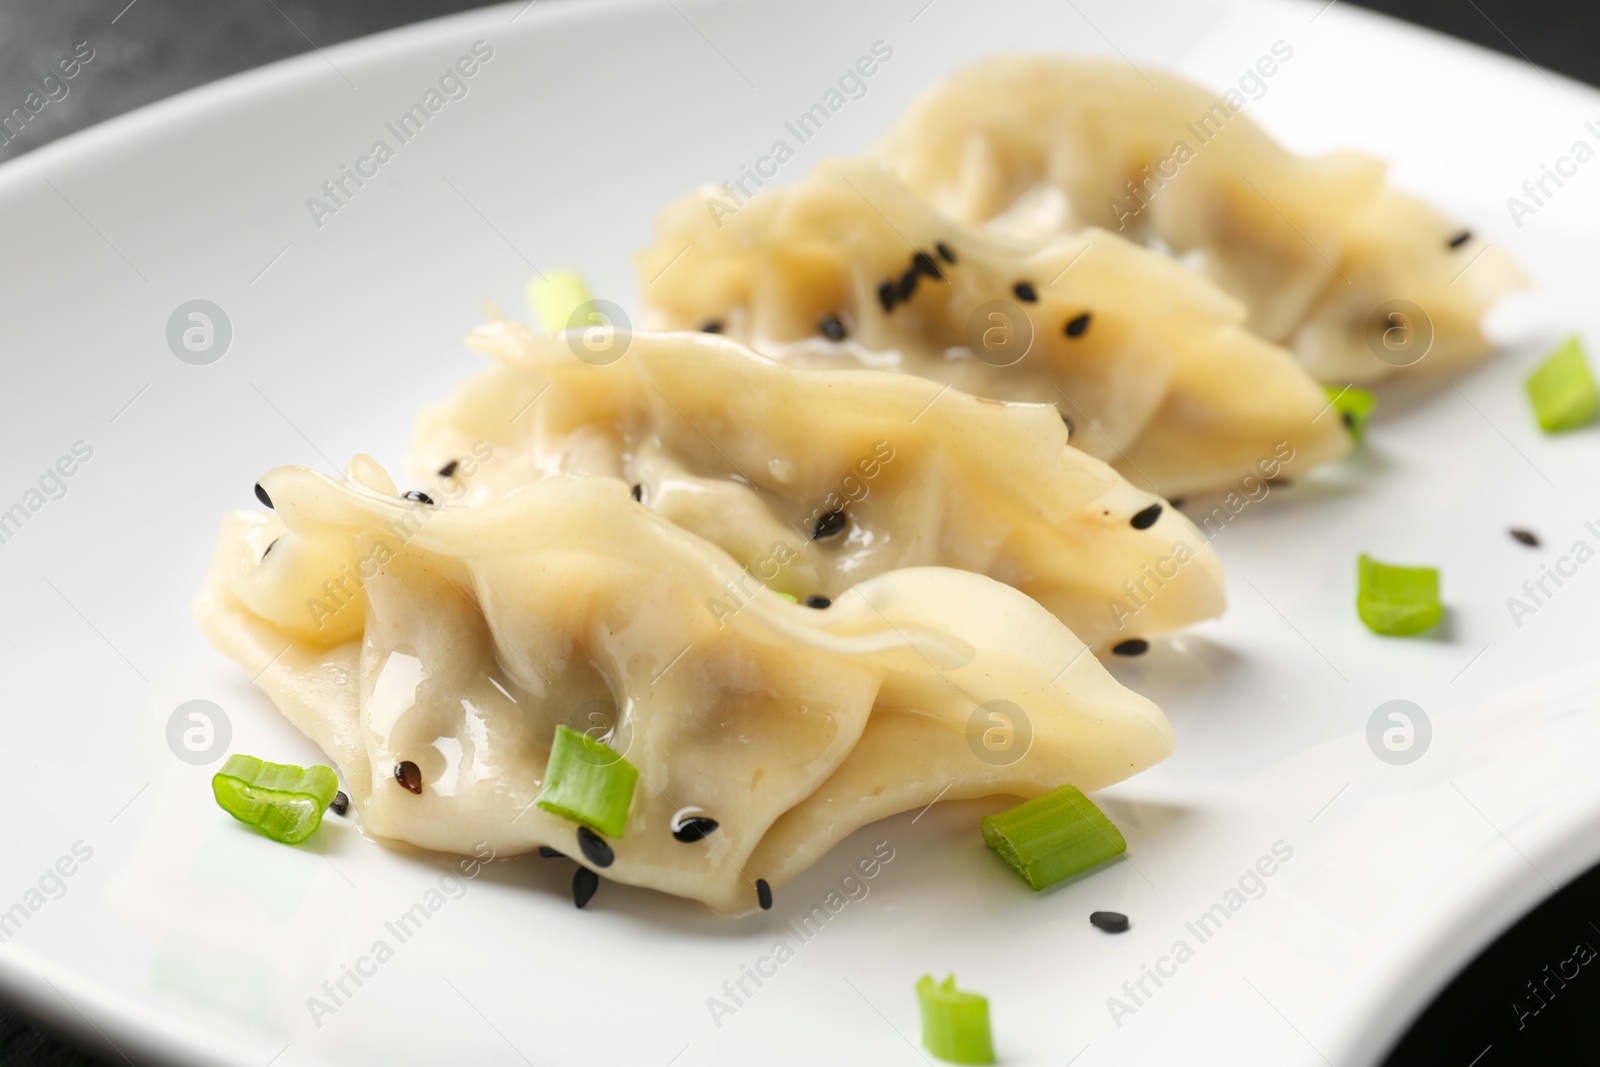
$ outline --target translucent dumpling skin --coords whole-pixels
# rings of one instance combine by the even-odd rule
[[[1246,101],[1236,92],[1217,94],[1169,75],[1133,69],[1119,60],[1012,54],[975,63],[921,94],[875,150],[918,195],[954,218],[1015,233],[1052,234],[1094,225],[1200,258],[1210,277],[1249,307],[1249,327],[1270,341],[1290,346],[1317,378],[1335,384],[1377,380],[1400,369],[1447,370],[1481,358],[1492,349],[1479,324],[1483,314],[1502,294],[1523,284],[1522,275],[1508,256],[1427,205],[1387,186],[1384,163],[1352,152],[1305,159],[1286,152],[1240,111]],[[1418,333],[1398,354],[1377,355],[1395,300],[1412,305],[1394,325]]]
[[[627,483],[602,477],[552,477],[472,507],[400,499],[387,475],[363,456],[340,481],[300,468],[279,468],[262,479],[277,512],[228,514],[194,613],[212,644],[247,670],[285,715],[333,758],[366,830],[378,837],[467,855],[485,841],[503,856],[550,846],[585,863],[573,824],[536,806],[558,723],[601,737],[641,772],[623,834],[608,841],[614,857],[601,876],[694,899],[731,914],[757,907],[756,880],[779,886],[864,822],[947,795],[1038,794],[1064,781],[1091,790],[1119,780],[1166,756],[1173,736],[1158,708],[1118,685],[1058,621],[1019,592],[983,576],[941,568],[900,569],[863,582],[825,609],[801,606],[761,588],[729,614],[713,607],[744,572],[729,556],[632,500]],[[992,705],[1022,709],[1030,743],[999,759],[971,739],[973,718]],[[689,812],[718,822],[705,840],[681,841],[672,830]],[[416,794],[395,779],[399,762],[415,763],[422,786]],[[495,452],[480,448],[474,473],[493,469]]]
[[[1244,328],[1245,308],[1203,277],[1114,233],[1096,229],[1045,238],[999,234],[943,218],[873,160],[826,160],[796,186],[765,191],[729,214],[712,210],[714,190],[689,195],[661,212],[656,243],[636,258],[652,326],[691,330],[709,323],[794,366],[896,369],[984,397],[1053,405],[1070,426],[1073,445],[1110,464],[1132,483],[1169,497],[1232,486],[1274,455],[1290,477],[1343,455],[1351,445],[1319,386],[1286,351]]]
[[[1067,445],[1067,429],[1054,406],[987,401],[919,377],[878,371],[801,369],[770,360],[724,337],[702,333],[634,334],[616,360],[598,366],[573,356],[577,335],[542,336],[523,325],[499,320],[475,331],[468,343],[495,356],[497,362],[419,418],[411,466],[422,477],[486,441],[498,455],[476,481],[472,499],[485,499],[554,474],[601,475],[625,480],[644,507],[723,548],[746,568],[726,600],[732,608],[757,585],[800,597],[838,597],[860,581],[904,567],[943,566],[975,571],[1014,586],[1036,599],[1093,648],[1186,627],[1224,610],[1221,565],[1201,532],[1153,493],[1137,489],[1109,466]]]

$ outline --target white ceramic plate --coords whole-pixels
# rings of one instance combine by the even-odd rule
[[[1600,856],[1600,783],[1587,756],[1600,740],[1595,672],[1539,681],[1592,658],[1600,564],[1586,562],[1518,627],[1506,601],[1581,542],[1600,546],[1595,432],[1540,437],[1519,391],[1523,374],[1563,332],[1600,327],[1588,285],[1600,247],[1599,164],[1583,169],[1518,228],[1503,202],[1583,138],[1600,96],[1552,75],[1342,6],[1195,0],[819,1],[782,5],[677,1],[496,7],[300,57],[143,110],[0,167],[5,303],[0,335],[9,380],[0,511],[20,502],[29,514],[0,547],[7,684],[0,909],[10,909],[0,984],[43,1014],[147,1060],[240,1065],[481,1062],[639,1065],[909,1063],[919,1058],[913,981],[948,969],[988,996],[1006,1064],[1214,1063],[1369,1064],[1450,973],[1525,908]],[[1397,182],[1434,199],[1525,261],[1540,289],[1495,316],[1506,350],[1481,370],[1432,390],[1388,391],[1365,453],[1342,469],[1251,503],[1215,540],[1230,570],[1231,612],[1117,671],[1168,709],[1180,739],[1174,759],[1107,795],[1132,847],[1125,863],[1038,897],[988,855],[975,830],[981,804],[942,805],[862,830],[782,893],[773,912],[729,923],[680,902],[608,884],[588,912],[572,910],[563,865],[518,860],[456,885],[447,859],[383,850],[334,818],[312,848],[289,850],[247,833],[212,806],[206,766],[176,759],[166,735],[175,708],[199,698],[224,708],[234,749],[308,761],[317,755],[195,631],[187,615],[221,510],[251,504],[251,481],[284,461],[326,467],[364,449],[397,464],[415,411],[479,365],[458,346],[486,295],[514,308],[532,265],[580,268],[603,294],[636,308],[628,254],[648,239],[653,210],[697,182],[738,176],[875,41],[893,49],[890,59],[778,176],[789,182],[824,155],[859,152],[917,91],[970,58],[1017,47],[1123,55],[1224,89],[1280,39],[1295,53],[1247,110],[1297,151],[1354,147],[1392,158]],[[1442,566],[1451,619],[1440,636],[1390,641],[1366,633],[1351,606],[1359,551]],[[494,54],[335,214],[314,221],[306,201],[367,151],[478,40]],[[1381,762],[1365,739],[1373,711],[1391,698],[1414,701],[1431,721],[1431,748],[1409,766]],[[190,366],[168,348],[168,318],[197,298],[224,309],[232,335],[222,359]],[[792,929],[880,841],[895,857],[809,940]],[[308,1004],[382,940],[395,951],[326,1015]],[[1109,938],[1085,922],[1096,907],[1129,912],[1134,930]],[[419,902],[439,906],[403,945],[386,926]],[[45,474],[75,447],[93,454],[58,484]],[[1204,942],[1188,925],[1220,902],[1227,917]],[[1534,552],[1507,537],[1510,524],[1538,529],[1548,547]],[[776,972],[733,1002],[746,967]],[[763,964],[781,938],[793,956]]]

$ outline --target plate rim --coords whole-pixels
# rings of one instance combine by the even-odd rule
[[[56,169],[82,165],[98,156],[123,150],[150,132],[171,129],[325,75],[328,55],[353,67],[394,60],[488,29],[566,20],[602,24],[608,16],[663,9],[649,0],[592,0],[545,4],[537,0],[510,0],[489,6],[433,17],[280,59],[172,94],[63,136],[0,163],[0,198],[13,195],[22,183]],[[242,1054],[253,1043],[222,1025],[203,1026],[183,1012],[149,1013],[137,1002],[94,978],[89,970],[55,961],[22,944],[0,953],[0,989],[12,1003],[80,1047],[92,1048],[91,1030],[110,1042],[107,1031],[137,1055],[159,1062],[208,1064],[226,1050]],[[1472,959],[1549,895],[1537,887],[1530,905],[1496,906],[1497,902],[1522,898],[1515,890],[1528,880],[1507,866],[1461,911],[1478,916],[1510,913],[1510,917],[1455,956],[1445,953],[1389,968],[1387,987],[1374,987],[1362,1001],[1371,1005],[1406,992],[1406,1011],[1370,1015],[1365,1033],[1349,1035],[1340,1041],[1344,1052],[1385,1053],[1395,1045],[1419,1010],[1443,990],[1463,962]],[[1366,20],[1383,34],[1413,34],[1455,53],[1461,62],[1498,64],[1504,73],[1528,65],[1550,78],[1556,95],[1600,101],[1600,88],[1525,60],[1380,12],[1344,5],[1336,15],[1342,20]],[[1313,0],[1226,0],[1232,11],[1291,6],[1308,12],[1333,6]],[[1474,707],[1525,686],[1519,685],[1465,703]],[[712,0],[671,0],[695,10],[713,6]],[[1447,957],[1456,960],[1451,969],[1438,965]],[[756,0],[743,0],[747,8],[761,9]],[[1568,818],[1565,823],[1576,828],[1582,820]]]

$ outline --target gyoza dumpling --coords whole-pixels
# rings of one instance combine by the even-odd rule
[[[1116,684],[1065,628],[1019,592],[979,575],[938,568],[902,569],[862,583],[825,610],[808,609],[761,590],[730,616],[710,607],[743,572],[726,554],[630,500],[627,484],[608,478],[553,477],[473,508],[401,499],[382,468],[360,456],[340,482],[301,468],[278,468],[261,480],[277,512],[227,515],[195,616],[212,643],[252,673],[283,713],[337,762],[366,831],[439,851],[472,853],[486,844],[503,856],[551,846],[593,867],[600,864],[578,847],[575,824],[537,807],[556,724],[603,735],[640,773],[622,836],[611,838],[606,877],[698,900],[734,914],[757,906],[757,879],[777,886],[818,857],[838,837],[900,804],[919,807],[939,795],[1038,794],[1064,782],[1092,790],[1137,772],[1170,752],[1172,733],[1156,707]],[[994,754],[974,742],[964,761],[950,757],[995,706],[1021,710],[1017,751]],[[784,835],[782,856],[760,849],[773,824],[826,787],[839,801],[825,820],[804,814]],[[682,840],[673,832],[688,813],[717,823],[702,840]],[[901,741],[892,751],[862,738],[880,715]],[[401,760],[416,764],[422,784],[415,795],[395,775]],[[841,783],[870,781],[880,797],[841,796]],[[459,474],[434,489],[441,500],[466,495]],[[483,448],[484,470],[498,458]]]
[[[1181,253],[1200,252],[1207,273],[1249,307],[1251,328],[1269,340],[1290,346],[1320,380],[1341,384],[1378,379],[1406,364],[1441,370],[1483,357],[1491,347],[1478,322],[1491,303],[1523,281],[1511,259],[1425,204],[1387,187],[1383,162],[1349,152],[1302,160],[1283,150],[1240,111],[1246,100],[1236,89],[1217,95],[1191,83],[1114,60],[1016,55],[990,58],[967,67],[919,96],[875,150],[919,196],[954,218],[1017,233],[1052,234],[1098,225]],[[1406,336],[1391,335],[1388,360],[1373,353],[1391,325]],[[1391,300],[1421,307],[1423,320],[1405,308],[1391,321]],[[1426,360],[1410,362],[1429,343]]]
[[[1035,797],[1041,780],[1075,782],[1099,767],[1069,746],[1051,744],[1036,762],[1009,763],[1010,755],[993,754],[974,760],[975,745],[981,748],[984,728],[1028,732],[1035,753],[1041,736],[1035,707],[1054,705],[1053,690],[1071,677],[1077,702],[1066,730],[1078,746],[1095,737],[1097,753],[1110,758],[1129,747],[1131,723],[1120,714],[1098,718],[1099,707],[1132,708],[1122,699],[1126,690],[1103,670],[1080,672],[1074,658],[1091,659],[1076,640],[1063,650],[1059,630],[1039,605],[1010,589],[1010,596],[988,596],[989,578],[941,569],[942,581],[894,581],[896,572],[862,586],[875,608],[898,618],[911,618],[967,640],[977,648],[1003,647],[1005,686],[984,685],[985,674],[1000,657],[938,672],[893,671],[886,675],[867,723],[850,756],[810,795],[776,821],[756,849],[750,866],[785,877],[799,873],[860,825],[942,799],[967,799],[1002,793]],[[986,692],[974,725],[974,704],[948,697],[949,682],[970,693]],[[1137,735],[1155,750],[1159,738],[1142,731],[1166,728],[1145,713]],[[1006,744],[1026,748],[1029,739],[1008,733]],[[905,752],[916,752],[915,766],[906,765]],[[1067,672],[1057,681],[1050,667]]]
[[[1128,480],[1169,497],[1232,485],[1267,462],[1284,477],[1344,454],[1351,442],[1320,388],[1287,353],[1243,328],[1244,309],[1210,283],[1171,260],[1100,230],[1045,241],[982,231],[943,219],[871,160],[827,160],[796,186],[763,192],[728,215],[713,209],[715,190],[687,196],[661,213],[657,243],[637,258],[651,326],[691,330],[711,321],[765,353],[799,365],[880,367],[913,373],[984,397],[1054,404],[1073,427],[1072,444],[1115,466]],[[1024,354],[1017,330],[1033,332]]]
[[[723,599],[730,612],[763,585],[795,596],[835,598],[863,579],[904,567],[940,565],[978,572],[1015,586],[1039,601],[1093,648],[1170,631],[1221,614],[1225,599],[1220,564],[1205,538],[1178,512],[1066,443],[1066,429],[1053,407],[982,400],[914,376],[879,372],[804,370],[773,362],[726,338],[702,333],[633,334],[617,361],[599,366],[574,357],[579,335],[541,336],[524,325],[497,320],[473,332],[468,345],[496,356],[497,364],[466,383],[451,400],[421,414],[411,465],[424,476],[487,442],[497,458],[476,477],[475,500],[561,472],[623,478],[648,508],[725,549],[748,570]]]

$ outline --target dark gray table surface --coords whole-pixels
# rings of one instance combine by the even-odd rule
[[[0,147],[0,163],[64,135],[193,86],[295,54],[419,20],[482,5],[461,0],[387,0],[381,4],[346,0],[132,0],[0,0],[0,110],[9,111],[33,89],[37,78],[84,40],[94,48],[92,91],[74,90],[48,104],[11,143]],[[1600,4],[1553,0],[1368,0],[1362,5],[1528,60],[1593,84],[1600,83]],[[0,1004],[0,1064],[4,1067],[103,1067],[130,1062],[105,1042],[92,1039],[82,1048],[56,1038]]]

